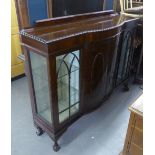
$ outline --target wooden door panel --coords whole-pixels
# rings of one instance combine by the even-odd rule
[[[106,52],[102,51],[91,50],[91,51],[88,50],[83,53],[82,62],[84,67],[83,72],[82,82],[83,84],[83,101],[86,106],[85,107],[88,111],[95,108],[101,102],[105,95],[106,90],[106,85],[105,85],[107,77],[107,61],[106,56],[107,58]]]
[[[90,99],[90,101],[89,103],[93,105],[94,106],[95,106],[99,103],[101,102],[105,95],[106,91],[106,87],[107,73],[108,68],[107,64],[107,60],[106,60],[107,58],[106,53],[99,52],[93,51],[92,53],[91,51],[92,58],[93,58],[91,62],[90,79],[90,91],[91,89],[90,96],[92,96],[88,99]]]
[[[101,104],[105,98],[107,96],[112,92],[113,88],[114,82],[113,78],[114,74],[116,59],[117,52],[116,50],[118,43],[117,39],[118,41],[119,36],[106,40],[104,40],[90,44],[88,49],[83,52],[82,61],[84,67],[83,72],[83,76],[84,74],[82,81],[84,81],[83,84],[83,100],[84,104],[88,104],[87,105],[88,110],[89,110],[93,109]]]

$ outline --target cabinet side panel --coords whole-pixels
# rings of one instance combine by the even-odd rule
[[[31,51],[30,52],[30,59],[32,75],[33,85],[34,88],[35,98],[37,108],[37,112],[39,116],[40,116],[47,121],[47,122],[52,123],[51,112],[51,108],[49,88],[47,64],[47,60],[46,57],[44,57],[35,53]]]

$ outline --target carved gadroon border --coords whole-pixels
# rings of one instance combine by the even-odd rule
[[[40,37],[30,34],[24,30],[22,30],[20,31],[20,35],[23,35],[24,36],[32,39],[42,43],[44,44],[51,43],[65,39],[70,38],[76,36],[78,36],[84,34],[93,33],[106,31],[111,30],[113,29],[121,26],[127,22],[131,20],[126,20],[128,21],[125,21],[118,25],[106,28],[102,29],[104,28],[100,29],[87,30],[80,32],[78,32],[73,34],[67,35],[62,36],[64,37],[59,37],[55,39],[52,39],[48,41]],[[136,20],[135,18],[134,20]]]

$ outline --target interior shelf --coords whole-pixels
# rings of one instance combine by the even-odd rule
[[[58,98],[59,108],[59,112],[60,112],[68,108],[69,108],[69,99],[68,94],[69,96],[68,92],[65,91],[68,90],[69,86],[69,85],[62,82],[58,82]],[[79,93],[78,89],[74,88],[75,87],[70,87],[70,106],[74,105],[75,103],[79,102]]]

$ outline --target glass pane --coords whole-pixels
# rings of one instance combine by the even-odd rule
[[[75,104],[75,105],[71,107],[70,112],[71,116],[72,115],[78,112],[79,110],[79,103]]]
[[[63,55],[59,56],[56,58],[57,72],[57,78],[58,92],[57,90],[58,96],[58,101],[59,115],[59,119],[61,123],[63,121],[70,117],[69,115],[78,112],[78,110],[74,110],[75,106],[74,108],[71,108],[71,105],[73,105],[77,103],[77,107],[80,107],[79,106],[79,67],[79,51],[75,51],[68,54]],[[67,112],[59,113],[61,112],[65,110],[68,109]],[[76,108],[78,109],[80,108]]]
[[[69,97],[68,99],[69,93],[69,88],[68,84],[69,80],[68,73],[67,75],[61,78],[59,78],[57,79],[58,87],[58,104],[59,112],[63,111],[64,110],[69,107]]]
[[[76,71],[72,73],[71,73],[70,88],[71,89],[70,92],[70,101],[71,105],[75,104],[75,103],[79,102],[79,71],[80,70]]]
[[[71,54],[70,58],[71,56],[70,60],[72,63],[70,77],[70,105],[72,105],[78,102],[79,102],[79,51],[71,52],[74,54]]]
[[[47,70],[47,63],[46,58],[42,56],[32,52],[30,52],[30,56],[31,64],[32,74],[34,87],[36,102],[38,114],[42,117],[47,121],[51,123],[52,123],[51,116],[50,102],[49,91],[48,75]]]
[[[130,52],[131,38],[130,34],[126,34],[124,40],[122,48],[120,61],[118,73],[118,81],[120,81],[124,79],[125,77],[126,79],[126,73],[128,72],[126,72],[128,61],[129,56]]]
[[[69,118],[69,110],[67,110],[59,114],[59,121],[60,123],[64,121],[68,118]]]
[[[63,56],[58,56],[56,59],[56,66],[58,74],[58,78],[60,78],[66,75],[68,75],[68,66],[69,66],[68,62],[63,63],[65,62],[63,61],[62,61],[64,56],[66,55],[61,55]]]

